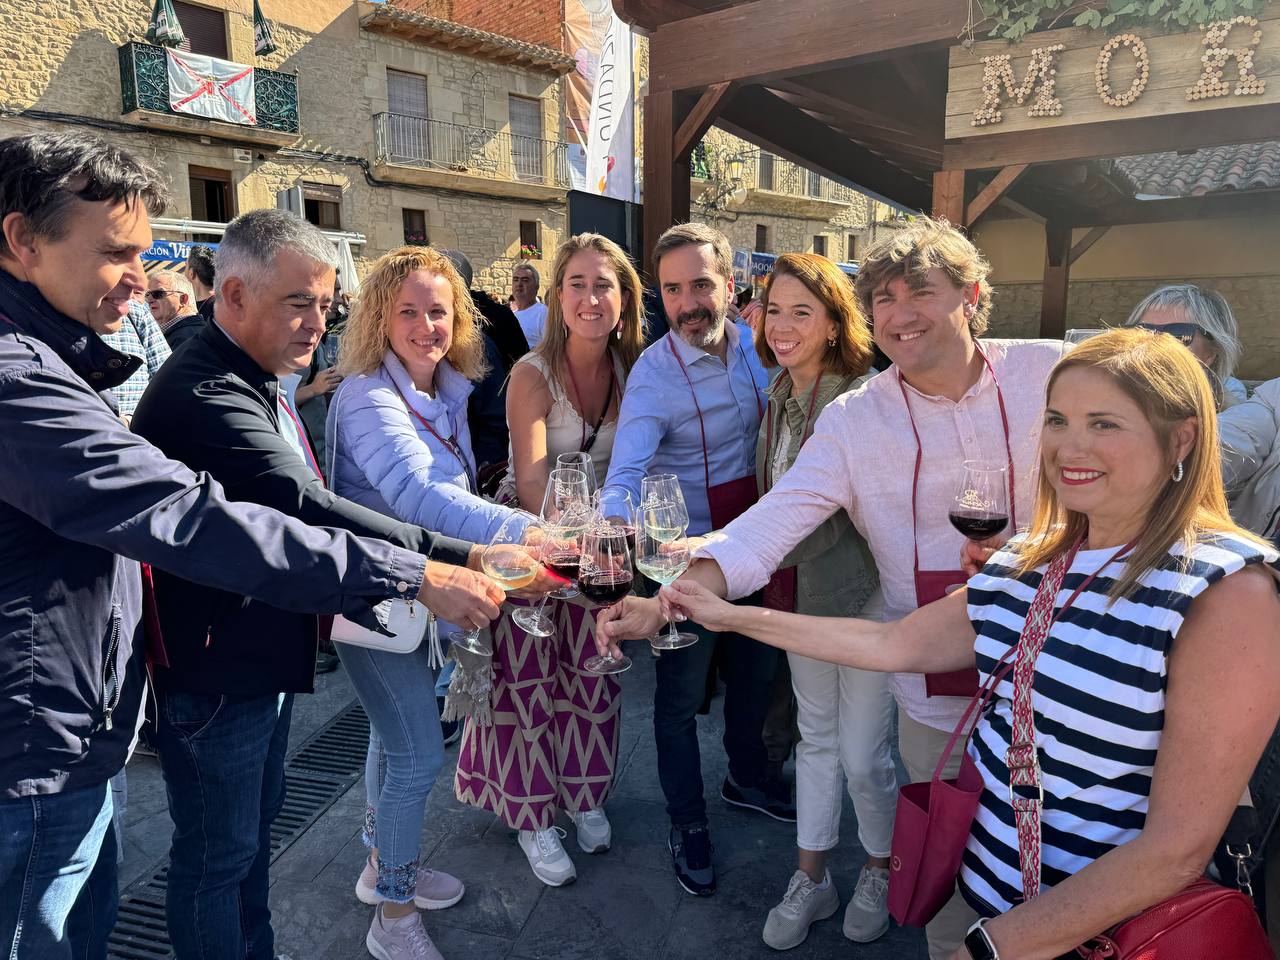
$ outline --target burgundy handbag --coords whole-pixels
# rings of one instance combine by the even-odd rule
[[[1060,554],[1048,567],[1031,604],[1020,642],[1010,646],[969,704],[953,732],[930,781],[906,785],[900,789],[892,838],[888,903],[889,912],[900,925],[921,926],[929,922],[953,895],[962,858],[983,789],[982,776],[965,749],[957,779],[942,780],[942,772],[964,730],[965,747],[996,687],[1014,666],[1010,659],[1033,631],[1047,632],[1053,621],[1056,596],[1076,551]]]
[[[1212,957],[1228,960],[1276,960],[1250,898],[1202,877],[1176,895],[1153,906],[1078,947],[1076,953],[1087,960],[1207,960]]]

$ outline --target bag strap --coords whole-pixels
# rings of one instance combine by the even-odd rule
[[[1034,724],[1034,707],[1032,698],[1035,664],[1054,624],[1073,604],[1101,572],[1132,549],[1136,539],[1123,546],[1080,584],[1061,607],[1054,607],[1065,575],[1081,546],[1081,540],[1051,562],[1030,606],[1019,642],[1013,670],[1012,731],[1005,758],[1010,778],[1010,803],[1015,815],[1024,900],[1031,900],[1040,893],[1041,877],[1043,785]]]

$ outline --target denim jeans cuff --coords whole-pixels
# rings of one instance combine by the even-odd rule
[[[397,903],[408,903],[414,899],[420,860],[416,857],[407,863],[400,865],[388,865],[379,857],[377,863],[377,877],[376,890],[378,895],[389,901]]]

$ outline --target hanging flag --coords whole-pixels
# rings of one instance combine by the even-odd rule
[[[262,14],[258,0],[254,0],[253,7],[255,55],[264,56],[277,51],[277,46],[273,37],[271,23]]]
[[[185,37],[173,6],[171,0],[155,0],[148,28],[145,36],[148,41],[154,44],[176,48],[185,42]]]
[[[634,201],[633,96],[632,84],[633,64],[633,41],[631,29],[613,13],[601,48],[592,95],[586,145],[586,191],[628,201]]]
[[[243,125],[256,125],[256,99],[253,67],[206,56],[169,50],[167,56],[170,106],[175,111]]]

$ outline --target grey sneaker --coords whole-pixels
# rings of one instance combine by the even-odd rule
[[[815,884],[804,871],[797,870],[790,880],[782,901],[769,912],[764,928],[763,937],[765,944],[776,950],[788,950],[801,944],[806,938],[812,923],[831,917],[839,908],[839,895],[828,873],[824,876],[825,888]]]
[[[846,909],[843,925],[843,932],[846,938],[856,942],[865,943],[876,940],[886,932],[889,926],[889,918],[887,904],[889,873],[887,869],[864,867],[861,872],[853,895]]]
[[[611,844],[611,826],[603,809],[596,809],[571,814],[571,818],[576,828],[578,846],[584,853],[593,854],[608,851]]]
[[[403,917],[391,919],[383,917],[384,905],[379,904],[366,938],[366,947],[376,960],[443,960],[442,955],[434,945],[423,927],[420,914],[416,910]]]
[[[561,838],[567,833],[561,828],[553,826],[542,830],[519,830],[517,837],[519,846],[525,854],[535,875],[548,886],[558,887],[574,881],[576,877],[575,866],[563,848]]]

